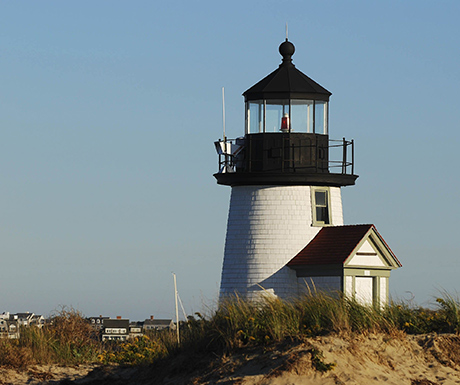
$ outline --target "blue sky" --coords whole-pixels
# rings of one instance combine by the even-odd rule
[[[123,316],[137,319],[174,316],[173,271],[177,274],[179,292],[187,312],[202,311],[215,303],[219,286],[230,188],[217,185],[212,175],[218,168],[212,141],[221,137],[221,86],[225,87],[228,137],[242,135],[244,114],[242,93],[280,65],[279,45],[284,39],[286,21],[296,50],[293,60],[297,67],[333,93],[330,108],[330,137],[355,139],[357,186],[342,189],[345,223],[373,223],[405,266],[391,276],[392,297],[414,299],[424,305],[443,288],[451,292],[459,291],[460,247],[456,237],[460,227],[458,152],[460,138],[458,105],[460,84],[459,29],[460,4],[456,1],[274,1],[192,2],[112,1],[0,1],[0,252],[2,268],[0,311],[30,311],[47,314],[62,305],[75,307],[87,315]]]

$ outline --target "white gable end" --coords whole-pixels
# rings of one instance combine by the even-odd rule
[[[364,266],[381,267],[385,267],[387,266],[384,262],[379,256],[368,240],[366,240],[356,252],[354,256],[346,263],[349,267],[350,265],[357,266]]]
[[[361,245],[361,246],[357,251],[357,253],[371,253],[376,254],[376,252],[375,250],[370,243],[368,239]]]

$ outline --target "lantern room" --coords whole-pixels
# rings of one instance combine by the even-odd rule
[[[279,68],[253,86],[244,93],[246,109],[246,134],[277,132],[286,132],[311,133],[328,135],[328,115],[329,111],[328,104],[331,93],[297,69],[292,62],[292,56],[295,51],[294,45],[287,40],[279,46],[279,51],[283,58]]]
[[[283,60],[278,68],[248,89],[243,94],[245,102],[245,136],[234,139],[225,138],[215,143],[219,158],[219,171],[215,176],[219,184],[234,186],[239,185],[299,185],[340,186],[353,185],[356,179],[353,164],[354,160],[353,141],[329,139],[329,101],[331,93],[295,67],[291,60],[296,48],[287,38],[278,48]]]
[[[258,100],[251,100],[246,102],[246,134],[272,132],[298,132],[324,134],[328,134],[328,102],[324,101],[296,99],[295,98],[283,100],[270,99]]]

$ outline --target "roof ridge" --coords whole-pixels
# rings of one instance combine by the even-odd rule
[[[329,264],[333,263],[337,264],[344,263],[345,261],[365,235],[375,227],[373,224],[360,224],[356,225],[349,225],[331,226],[323,227],[307,245],[288,262],[288,266],[308,264]]]
[[[356,227],[367,226],[371,226],[375,227],[375,225],[373,224],[366,224],[362,223],[364,224],[350,224],[342,225],[326,226],[322,228],[331,228],[348,227]]]

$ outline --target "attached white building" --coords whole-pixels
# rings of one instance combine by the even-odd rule
[[[365,304],[378,304],[383,305],[388,302],[389,292],[389,279],[391,270],[401,267],[401,264],[373,225],[354,225],[346,226],[323,227],[311,242],[310,242],[286,265],[296,272],[298,294],[317,291],[336,292],[342,292],[349,297]]]

